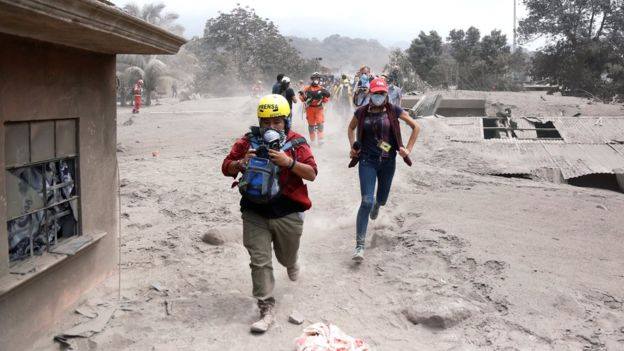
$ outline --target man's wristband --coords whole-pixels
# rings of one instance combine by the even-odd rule
[[[296,164],[296,159],[292,158],[292,163],[289,165],[288,170],[292,170]]]

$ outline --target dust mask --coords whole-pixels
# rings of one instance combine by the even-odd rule
[[[370,96],[370,100],[373,105],[378,107],[384,105],[386,101],[387,97],[387,95],[385,94],[371,94]]]

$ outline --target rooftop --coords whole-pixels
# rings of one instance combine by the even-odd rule
[[[445,148],[456,150],[466,161],[464,169],[472,172],[486,174],[534,174],[541,169],[559,169],[565,180],[593,174],[614,174],[624,167],[624,117],[595,117],[511,118],[512,124],[521,130],[514,130],[515,137],[509,137],[501,130],[500,136],[488,139],[484,137],[489,127],[484,127],[484,121],[490,117],[456,117],[438,118],[432,117],[420,119],[425,136],[429,141]],[[540,137],[541,126],[550,122],[561,138],[546,138]]]
[[[185,39],[130,15],[106,1],[86,0],[0,0],[0,33],[8,34],[101,53],[114,54],[175,54],[186,41]]]

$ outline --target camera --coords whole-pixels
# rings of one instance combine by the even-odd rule
[[[274,150],[279,151],[281,147],[281,137],[280,133],[273,129],[268,129],[263,132],[262,138],[262,144],[257,148],[256,152],[256,156],[262,158],[269,159],[269,150]]]

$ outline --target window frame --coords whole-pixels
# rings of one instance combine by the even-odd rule
[[[541,123],[539,127],[533,122],[529,121],[533,126],[533,128],[523,128],[515,127],[512,125],[506,126],[500,126],[499,122],[506,119],[504,117],[486,117],[481,117],[481,122],[482,140],[510,140],[536,142],[544,141],[557,142],[563,142],[564,139],[560,132],[551,121]],[[515,131],[535,131],[537,135],[535,138],[522,138],[516,136]],[[539,135],[541,134],[553,134],[553,132],[557,133],[560,137],[545,137]],[[512,136],[507,138],[502,138],[500,134],[504,133]],[[510,123],[513,123],[513,119],[509,119]]]
[[[26,124],[28,127],[28,141],[29,145],[28,156],[28,163],[20,164],[4,165],[4,170],[5,174],[10,171],[22,168],[33,167],[46,167],[45,165],[52,162],[67,161],[73,162],[74,173],[72,183],[65,183],[57,184],[52,187],[48,187],[44,178],[42,191],[44,204],[41,208],[24,213],[14,217],[8,217],[9,212],[8,201],[5,211],[5,220],[4,224],[6,231],[6,236],[3,240],[9,240],[8,223],[13,220],[34,214],[43,211],[46,215],[45,222],[45,226],[51,225],[51,221],[47,216],[47,211],[55,206],[66,204],[70,204],[75,200],[77,213],[75,234],[70,237],[59,240],[55,232],[53,244],[46,240],[46,246],[42,254],[50,253],[51,249],[66,241],[83,235],[82,220],[82,204],[80,164],[79,118],[61,118],[57,119],[49,119],[18,121],[8,121],[4,123],[5,143],[4,147],[6,148],[6,140],[7,126],[21,124]],[[53,122],[53,158],[49,159],[32,162],[32,123]],[[57,121],[74,121],[74,135],[75,149],[73,155],[58,156],[57,143]],[[57,202],[48,203],[48,192],[56,190],[73,183],[75,190],[75,195],[67,199]],[[35,255],[32,243],[33,238],[31,234],[30,252],[28,256],[12,261],[8,258],[10,257],[9,246],[7,248],[6,256],[9,264],[9,268],[32,260],[39,255]],[[6,175],[5,177],[5,195],[6,193]]]

